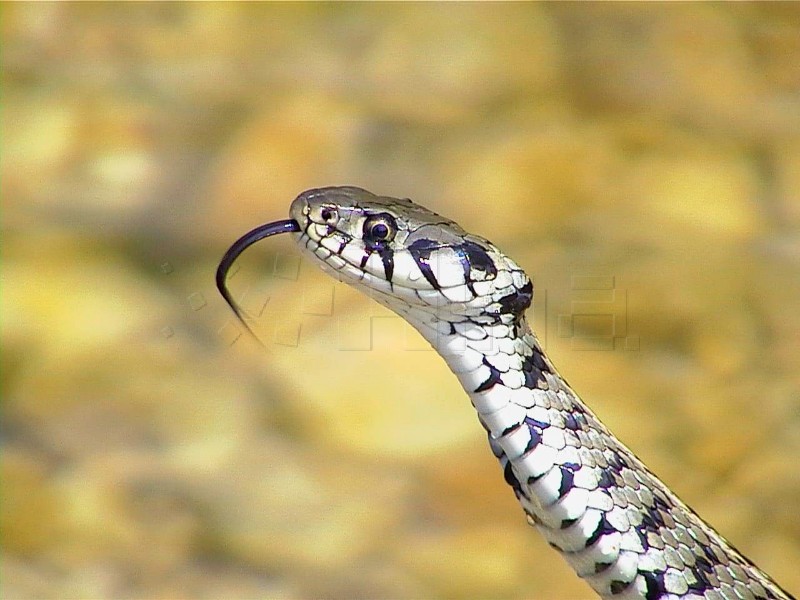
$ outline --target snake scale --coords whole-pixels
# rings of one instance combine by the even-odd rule
[[[546,355],[524,317],[534,294],[531,280],[519,266],[486,239],[466,232],[456,223],[406,199],[378,196],[357,187],[330,187],[309,190],[299,195],[290,206],[290,219],[261,226],[239,239],[226,253],[217,272],[217,287],[239,317],[243,318],[225,285],[227,271],[244,248],[267,236],[291,232],[303,253],[334,277],[356,287],[407,320],[439,352],[467,392],[488,435],[490,446],[529,521],[602,598],[629,599],[684,598],[716,600],[753,599],[786,599],[792,597],[691,510],[600,422],[558,373]]]

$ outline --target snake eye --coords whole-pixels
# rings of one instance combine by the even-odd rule
[[[338,214],[335,208],[329,207],[321,207],[320,213],[320,217],[325,223],[330,224],[334,224],[338,218]]]
[[[395,236],[397,229],[396,223],[393,217],[385,212],[380,214],[372,215],[365,220],[363,228],[363,237],[366,243],[370,245],[384,244],[391,241]]]

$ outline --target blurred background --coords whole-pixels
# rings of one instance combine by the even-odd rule
[[[292,198],[312,186],[349,184],[415,200],[495,242],[525,268],[536,283],[533,323],[557,367],[607,424],[690,505],[787,588],[800,593],[800,310],[800,6],[794,3],[702,4],[4,4],[2,8],[2,594],[4,598],[590,598],[591,592],[529,526],[504,480],[465,394],[437,356],[394,316],[301,262],[287,235],[249,249],[229,281],[265,347],[245,336],[212,284],[217,262],[234,239],[263,222],[286,218]]]

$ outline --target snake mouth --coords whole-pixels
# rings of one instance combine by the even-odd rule
[[[288,219],[262,225],[245,234],[234,242],[226,252],[221,260],[216,273],[216,284],[220,293],[239,319],[251,333],[253,333],[244,319],[241,311],[227,288],[226,281],[228,272],[235,261],[245,249],[264,238],[283,233],[290,233],[301,232],[301,227],[295,219]]]

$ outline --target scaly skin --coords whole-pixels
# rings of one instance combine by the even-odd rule
[[[304,254],[336,278],[358,288],[403,317],[425,337],[446,361],[471,399],[505,475],[529,521],[602,598],[786,599],[791,597],[688,508],[607,429],[560,376],[542,350],[523,315],[532,301],[533,285],[523,270],[485,239],[467,233],[455,223],[407,200],[377,196],[355,187],[334,187],[305,191],[291,204],[291,220],[269,226],[293,233]],[[240,250],[236,244],[226,257],[228,267]]]

